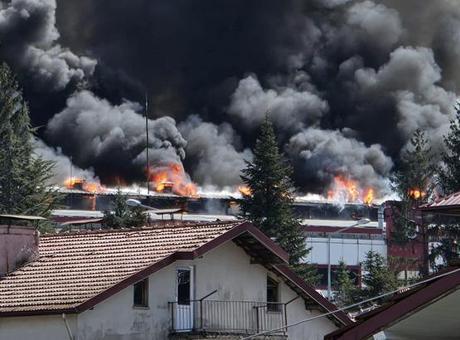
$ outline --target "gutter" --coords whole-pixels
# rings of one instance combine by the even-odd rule
[[[66,315],[65,313],[62,313],[62,318],[66,328],[69,339],[70,340],[75,340],[74,336],[73,335],[67,320]]]

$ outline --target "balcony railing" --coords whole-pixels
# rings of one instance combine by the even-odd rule
[[[246,301],[193,300],[182,304],[175,302],[169,303],[171,315],[171,331],[175,333],[182,332],[243,334],[256,334],[260,332],[277,329],[286,326],[286,307],[284,303],[274,303]],[[270,334],[272,335],[285,335],[285,329]]]

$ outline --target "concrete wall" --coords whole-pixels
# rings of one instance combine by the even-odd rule
[[[61,315],[55,315],[51,316],[16,317],[0,318],[0,340],[55,340],[65,340],[70,339],[63,319]],[[66,315],[67,321],[71,329],[75,331],[76,327],[77,319],[75,315]]]
[[[171,322],[171,312],[167,303],[176,300],[176,268],[184,266],[192,266],[194,270],[194,298],[198,299],[217,289],[217,293],[208,298],[214,300],[255,301],[266,301],[266,279],[268,272],[263,266],[256,264],[251,264],[249,256],[239,247],[229,242],[199,258],[192,261],[179,261],[151,275],[149,279],[149,308],[133,308],[133,286],[127,288],[78,316],[78,321],[72,324],[72,330],[77,340],[136,340],[167,339]],[[324,318],[289,329],[289,339],[318,339],[335,329],[334,323]],[[4,331],[0,331],[0,339],[29,340],[37,340],[36,332],[32,334],[26,333],[20,326],[21,322],[17,323],[7,322],[5,317]],[[289,323],[316,315],[317,311],[306,311],[303,299],[299,298],[287,306],[287,317]],[[66,339],[57,335],[54,324],[48,329],[45,325],[51,322],[43,321],[39,329],[41,334],[48,334],[42,339]],[[280,302],[287,302],[298,295],[286,285],[280,282]],[[29,324],[29,317],[18,318],[24,324]]]

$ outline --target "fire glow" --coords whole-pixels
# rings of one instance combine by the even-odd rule
[[[192,182],[190,178],[185,172],[183,166],[179,163],[168,163],[168,164],[156,167],[149,168],[148,170],[149,182],[153,187],[155,191],[161,193],[170,191],[169,192],[183,196],[188,196],[192,197],[197,196],[197,186]]]
[[[421,199],[423,199],[426,195],[427,194],[423,191],[417,188],[412,188],[414,189],[410,189],[408,193],[410,197],[416,200]]]
[[[64,181],[64,184],[67,189],[80,189],[90,193],[96,193],[104,191],[103,187],[100,183],[87,181],[85,179],[76,177],[70,177]]]
[[[241,186],[238,186],[238,192],[243,196],[250,196],[251,194],[251,189],[247,186],[243,185],[239,185]]]
[[[374,200],[375,196],[375,192],[373,188],[368,188],[362,189],[359,185],[357,181],[353,180],[341,175],[339,175],[334,177],[334,181],[332,184],[327,196],[328,200],[339,201],[344,201],[348,203],[362,202],[368,205],[372,204]]]

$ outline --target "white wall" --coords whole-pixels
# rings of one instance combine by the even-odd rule
[[[331,238],[331,265],[337,265],[342,260],[348,265],[358,265],[365,260],[366,253],[372,250],[373,251],[377,252],[386,258],[387,254],[387,247],[384,239],[362,239],[340,238]],[[312,248],[307,258],[308,262],[316,264],[328,264],[328,238],[316,237],[307,237],[306,242],[308,247]]]
[[[70,325],[77,340],[136,340],[167,339],[171,320],[171,313],[167,303],[176,299],[176,267],[192,265],[195,272],[195,298],[200,298],[217,289],[217,293],[208,299],[215,300],[233,300],[266,301],[266,285],[267,269],[259,264],[250,264],[250,259],[244,251],[232,242],[229,242],[211,251],[201,258],[190,261],[179,261],[151,275],[149,279],[149,308],[145,309],[133,308],[133,287],[131,286],[116,294],[93,308],[78,315],[78,320]],[[53,319],[40,319],[29,317],[0,319],[0,339],[29,340],[66,339],[65,327],[60,316]],[[319,339],[336,328],[329,319],[323,318],[289,329],[290,339]],[[287,317],[289,323],[316,315],[318,311],[306,311],[303,299],[299,298],[287,306]],[[283,283],[280,283],[280,302],[286,302],[298,295]],[[23,327],[33,321],[36,326],[35,331],[30,331]]]
[[[52,340],[56,339],[63,340],[69,339],[69,337],[62,315],[55,315],[51,316],[16,317],[8,317],[0,318],[0,340]],[[76,330],[76,315],[66,315],[67,321],[71,329]]]

